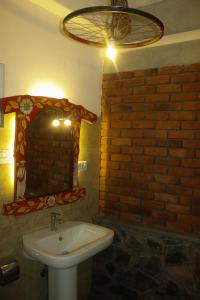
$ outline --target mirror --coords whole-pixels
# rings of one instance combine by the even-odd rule
[[[73,183],[73,129],[64,121],[68,120],[66,114],[59,110],[53,109],[42,109],[35,117],[32,121],[28,129],[26,161],[26,183],[25,196],[27,199],[45,195],[50,195],[54,193],[71,190]],[[55,119],[57,122],[57,126],[54,125]],[[16,189],[19,194],[20,189]]]
[[[79,141],[81,121],[85,120],[91,123],[97,121],[97,116],[83,107],[71,103],[66,99],[58,99],[40,96],[20,95],[2,99],[3,113],[9,113],[14,112],[16,116],[15,145],[14,153],[15,165],[15,198],[14,202],[3,205],[3,215],[14,215],[18,216],[57,205],[62,205],[71,203],[78,200],[86,194],[86,189],[78,186],[78,167]],[[53,127],[51,123],[56,120]]]

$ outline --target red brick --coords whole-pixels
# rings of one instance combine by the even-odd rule
[[[184,205],[189,206],[191,203],[191,197],[184,196],[180,196],[179,201],[180,205]]]
[[[107,130],[102,130],[101,133],[102,137],[119,137],[120,135],[120,129],[109,129]]]
[[[174,157],[185,158],[194,158],[195,156],[195,152],[194,150],[182,149],[169,149],[169,155]]]
[[[190,140],[192,141],[183,141],[183,147],[188,148],[192,148],[192,149],[196,148],[200,148],[200,141],[194,140]]]
[[[143,199],[152,200],[153,200],[154,196],[154,193],[150,191],[138,190],[132,190],[132,196]]]
[[[173,158],[165,157],[161,157],[163,158],[156,158],[156,163],[158,164],[172,166],[176,166],[180,165],[180,160]]]
[[[126,171],[116,170],[110,170],[110,176],[113,177],[127,179],[131,178],[130,177],[130,173]]]
[[[131,161],[131,155],[119,154],[115,154],[111,155],[111,160],[114,161],[120,161],[118,162],[125,161]]]
[[[155,87],[151,86],[137,86],[139,87],[134,87],[133,90],[133,94],[151,94],[155,93]]]
[[[141,112],[148,111],[154,111],[156,106],[155,105],[157,104],[151,103],[136,103],[135,105],[134,103],[133,110],[138,112],[139,111],[143,111]]]
[[[193,111],[200,110],[200,103],[198,102],[193,102],[189,103],[190,102],[186,103],[183,103],[182,108],[182,109],[187,111],[191,111],[195,110]]]
[[[193,132],[189,130],[188,131],[184,130],[178,130],[174,131],[169,131],[168,134],[168,138],[177,139],[193,139],[194,137],[194,132]]]
[[[168,185],[168,192],[172,194],[184,195],[188,196],[192,195],[192,189],[190,188],[182,187],[178,185]]]
[[[154,163],[154,157],[147,156],[143,155],[137,155],[136,157],[136,155],[132,157],[132,161],[136,163],[143,164],[143,165],[152,164]]]
[[[180,74],[172,76],[172,82],[192,82],[197,80],[197,73],[183,73],[181,74]]]
[[[171,97],[167,94],[155,94],[151,95],[146,95],[145,98],[146,102],[168,102],[170,98]]]
[[[132,94],[132,88],[116,88],[109,90],[105,90],[108,91],[108,95],[106,92],[106,95],[117,96],[125,96],[125,95],[127,96]]]
[[[196,153],[196,158],[200,158],[200,150],[197,150]]]
[[[163,130],[159,130],[155,129],[157,130],[144,130],[143,132],[144,134],[144,138],[167,138],[167,131]]]
[[[132,143],[131,139],[123,138],[114,138],[111,140],[111,144],[114,145],[119,146],[123,145],[130,146]]]
[[[190,206],[186,206],[175,204],[166,204],[166,210],[169,211],[182,214],[182,213],[185,214],[189,213],[190,211]]]
[[[119,78],[121,79],[132,78],[134,76],[134,72],[130,71],[125,71],[127,72],[122,72],[118,73]]]
[[[151,165],[147,166],[144,162],[144,172],[147,173],[162,174],[166,174],[167,172],[167,168],[166,166],[158,165]]]
[[[176,221],[177,215],[174,213],[167,211],[154,210],[153,208],[152,212],[152,216],[153,218],[162,220],[167,221]]]
[[[120,97],[108,97],[106,98],[107,102],[107,106],[108,104],[115,105],[113,104],[118,104],[122,103],[122,98]]]
[[[104,72],[103,77],[104,82],[105,80],[118,79],[119,77],[120,76],[116,73],[105,73]]]
[[[195,120],[195,113],[193,112],[182,112],[184,111],[180,112],[180,111],[178,112],[171,112],[170,115],[169,114],[171,120]]]
[[[120,121],[116,122],[118,121],[114,121],[111,123],[111,127],[114,128],[131,128],[131,122],[129,121]]]
[[[132,205],[128,206],[128,211],[134,214],[137,214],[143,216],[150,216],[151,214],[151,210],[147,208],[140,207],[130,206]]]
[[[155,110],[164,111],[175,111],[173,110],[177,111],[182,109],[182,103],[156,103],[155,106]]]
[[[128,154],[143,154],[143,147],[135,146],[131,146],[133,147],[122,147],[121,151],[123,152],[121,153]]]
[[[120,196],[120,202],[130,204],[137,207],[140,207],[141,203],[141,200],[137,198],[133,197],[124,196]]]
[[[190,178],[182,178],[181,180],[181,184],[185,186],[196,188],[198,188],[200,185],[200,178],[192,178],[188,177]]]
[[[144,96],[142,95],[130,95],[132,96],[127,96],[122,98],[122,101],[125,103],[139,103],[144,102]]]
[[[197,98],[197,94],[195,93],[180,93],[172,95],[171,96],[171,101],[189,101],[196,100]]]
[[[145,147],[144,150],[144,154],[148,155],[159,156],[166,156],[167,154],[167,150],[166,148],[156,147]]]
[[[180,122],[176,121],[158,121],[156,125],[156,128],[161,129],[179,129],[180,127]]]
[[[200,83],[196,82],[198,83],[193,83],[183,84],[182,89],[183,87],[183,92],[189,92],[200,91]]]
[[[159,71],[160,74],[174,74],[182,72],[183,68],[182,66],[164,66],[166,67],[161,67]]]
[[[132,104],[114,104],[116,105],[111,105],[111,113],[126,113],[130,112],[128,113],[132,112]]]
[[[122,133],[122,137],[126,137],[139,138],[143,137],[143,131],[140,129],[130,129],[126,130],[122,130],[121,135]]]
[[[149,183],[149,189],[150,191],[159,192],[165,192],[166,190],[166,185],[161,183],[155,182],[151,182],[153,183]]]
[[[142,217],[140,215],[136,215],[131,213],[120,213],[120,219],[123,220],[129,221],[132,222],[141,222]]]
[[[178,196],[173,195],[166,193],[155,193],[155,199],[156,201],[160,201],[172,203],[177,203],[178,201]]]
[[[177,167],[168,167],[168,173],[169,175],[182,177],[193,176],[194,174],[194,173],[193,169],[189,168]]]
[[[114,80],[112,81],[103,81],[102,88],[117,88],[117,87],[119,88],[123,86],[122,82],[119,80]]]
[[[194,159],[186,159],[182,161],[182,165],[183,167],[194,168],[200,168],[200,160]]]
[[[190,224],[195,225],[200,225],[200,218],[199,216],[183,215],[179,215],[178,217],[178,221],[182,223]]]
[[[112,121],[113,120],[121,120],[123,117],[123,113],[112,113],[110,116],[110,120]]]
[[[135,70],[134,72],[134,76],[137,77],[144,76],[144,77],[152,75],[156,75],[157,73],[157,69],[153,68],[151,69],[139,70]]]
[[[156,76],[147,77],[146,79],[146,83],[149,84],[162,84],[169,83],[170,81],[170,76],[168,75],[154,75]]]
[[[131,178],[132,176],[132,180],[147,181],[153,180],[153,176],[148,174],[142,173],[132,173]]]
[[[108,191],[109,187],[108,189],[108,185],[101,185],[100,183],[99,188],[99,189],[101,192],[105,192]]]
[[[184,121],[182,123],[182,128],[185,129],[191,129],[195,130],[195,129],[199,130],[200,128],[200,121],[196,121],[192,122],[191,120],[190,122],[186,121],[188,122]]]
[[[150,146],[155,145],[156,141],[155,139],[148,139],[144,138],[142,139],[133,139],[133,145],[140,146]]]
[[[101,161],[100,164],[102,168],[117,169],[119,169],[120,165],[118,162],[112,162],[108,161],[110,162],[105,161]]]
[[[156,176],[155,177],[155,181],[162,183],[169,184],[174,184],[178,183],[179,179],[178,178],[174,176],[164,175],[158,175]]]
[[[129,113],[123,114],[123,119],[128,120],[140,120],[144,119],[144,112],[131,112],[133,113]]]
[[[146,129],[150,128],[148,129],[154,128],[154,122],[149,120],[147,121],[141,120],[143,121],[133,121],[132,124],[132,128],[140,129],[144,128]]]
[[[189,224],[182,224],[175,222],[167,222],[166,226],[168,230],[180,233],[186,234],[191,232],[191,225]]]
[[[123,169],[135,172],[141,171],[143,170],[143,166],[139,165],[138,165],[131,163],[127,162],[129,163],[120,163],[120,169],[125,170]]]
[[[182,147],[182,141],[178,140],[162,139],[158,139],[156,140],[156,144],[157,146],[166,147]]]
[[[143,217],[143,223],[145,226],[149,226],[157,228],[163,228],[165,223],[165,221],[160,219],[158,219],[151,217]]]
[[[145,114],[145,118],[149,120],[168,120],[168,113],[166,112],[146,112]]]
[[[107,152],[112,153],[120,153],[120,148],[116,146],[104,145],[105,146],[101,146],[101,152],[104,153],[109,153]]]
[[[101,160],[109,160],[109,156],[110,158],[109,154],[105,153],[101,153]]]
[[[185,71],[191,72],[194,71],[200,71],[200,64],[198,63],[194,63],[196,64],[192,64],[185,66]]]
[[[146,200],[142,200],[142,207],[153,209],[158,209],[162,210],[164,207],[164,203],[156,201]]]
[[[140,85],[144,85],[144,80],[145,82],[144,78],[140,77],[141,78],[133,78],[125,80],[122,81],[123,87],[132,87]]]
[[[200,189],[195,189],[194,192],[194,196],[200,198]]]
[[[157,87],[157,92],[160,93],[173,93],[180,92],[181,90],[181,85],[177,84],[167,84],[165,85],[161,85]]]

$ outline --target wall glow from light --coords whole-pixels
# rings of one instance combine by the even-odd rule
[[[0,128],[0,149],[3,150],[7,151],[8,154],[6,159],[0,166],[1,171],[0,174],[0,203],[4,203],[11,202],[13,201],[14,193],[14,172],[15,168],[14,153],[15,131],[15,113],[4,114],[4,128]]]
[[[35,96],[43,96],[55,98],[65,98],[65,95],[63,90],[54,84],[52,83],[45,82],[43,83],[38,83],[34,85],[30,88],[29,94]]]
[[[10,180],[13,187],[14,187],[14,182],[15,168],[14,153],[15,137],[15,129],[16,125],[15,114],[14,115],[11,119],[10,128],[11,126],[11,135],[9,143],[9,147],[10,161]]]

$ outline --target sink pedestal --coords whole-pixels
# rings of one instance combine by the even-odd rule
[[[75,266],[67,269],[58,269],[50,267],[48,267],[48,300],[77,300],[77,267]]]

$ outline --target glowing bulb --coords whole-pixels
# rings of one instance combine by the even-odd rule
[[[52,121],[52,125],[55,127],[58,127],[60,125],[60,121],[56,119]]]
[[[69,119],[65,119],[64,121],[64,125],[67,127],[70,127],[71,125],[71,121]]]
[[[109,59],[113,61],[115,60],[117,53],[115,48],[113,48],[110,44],[107,49],[107,53],[106,54]]]

